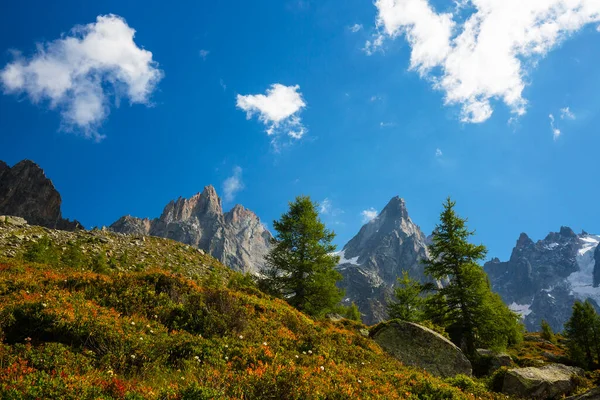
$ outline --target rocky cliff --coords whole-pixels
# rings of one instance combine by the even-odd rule
[[[153,220],[143,219],[127,216],[121,218],[109,227],[113,231],[127,234],[146,235],[168,238],[193,246],[206,251],[229,267],[239,271],[257,273],[264,265],[264,258],[270,249],[272,236],[254,213],[237,204],[230,212],[223,213],[221,201],[212,185],[207,186],[202,193],[197,194],[188,199],[182,198],[172,201],[165,207],[161,216]]]
[[[597,286],[600,275],[600,253],[598,249],[599,236],[591,235],[584,232],[578,235],[567,227],[562,227],[559,232],[550,233],[542,240],[534,242],[523,232],[519,238],[509,260],[503,263],[497,258],[483,265],[490,278],[493,289],[501,295],[506,303],[523,316],[526,327],[530,330],[538,330],[542,319],[546,319],[555,331],[561,331],[571,314],[571,307],[575,300],[591,299],[597,305],[600,301],[600,290]]]
[[[71,221],[62,218],[61,207],[61,196],[55,188],[51,180],[46,177],[44,172],[35,162],[24,160],[11,167],[4,162],[0,160],[0,215],[9,215],[21,217],[27,220],[29,224],[64,230],[72,230],[83,227],[76,221]]]
[[[408,214],[404,200],[398,197],[393,197],[377,217],[363,226],[357,235],[348,242],[338,254],[341,258],[338,270],[343,274],[343,279],[340,285],[346,290],[345,304],[355,302],[363,314],[363,321],[369,325],[387,319],[386,305],[388,297],[393,296],[393,288],[397,280],[404,270],[408,271],[411,277],[422,281],[426,279],[420,260],[427,256],[426,237],[417,225],[413,223]]]

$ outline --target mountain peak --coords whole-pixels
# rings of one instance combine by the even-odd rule
[[[40,166],[29,160],[22,160],[11,168],[5,162],[0,162],[0,214],[19,216],[27,220],[31,225],[39,225],[51,228],[70,230],[81,228],[80,224],[76,221],[70,221],[62,218],[61,209],[61,197],[50,179],[48,179]]]
[[[396,196],[391,198],[391,199],[381,212],[378,217],[378,219],[383,220],[393,220],[398,222],[400,221],[409,219],[408,213],[404,199],[403,199],[398,196]]]

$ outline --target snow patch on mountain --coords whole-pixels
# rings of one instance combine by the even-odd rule
[[[571,293],[578,299],[583,300],[590,298],[600,304],[600,288],[594,288],[593,285],[594,278],[593,277],[595,261],[594,258],[594,252],[600,241],[600,236],[596,235],[588,235],[579,238],[583,243],[576,256],[576,260],[579,267],[579,271],[572,273],[567,279],[571,287]]]
[[[340,261],[339,261],[338,265],[344,264],[348,264],[359,265],[358,260],[359,256],[358,256],[348,259],[345,258],[345,250],[341,250],[341,251],[334,253],[336,255],[340,257]]]
[[[532,304],[518,304],[514,301],[513,303],[509,305],[509,308],[516,313],[524,317],[528,316],[532,311],[530,308]]]

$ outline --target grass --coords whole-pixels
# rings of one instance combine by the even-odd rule
[[[10,257],[0,257],[0,399],[310,399],[499,399],[482,384],[467,377],[459,377],[444,381],[419,370],[407,367],[383,352],[373,341],[361,335],[362,324],[348,320],[336,322],[312,319],[287,305],[258,291],[247,277],[233,272],[195,249],[165,239],[149,238],[145,240],[100,232],[65,233],[32,228],[7,229],[0,227],[0,255],[7,246],[14,251]]]

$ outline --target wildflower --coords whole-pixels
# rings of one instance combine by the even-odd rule
[[[135,322],[133,321],[131,321],[131,325],[134,326],[135,324]]]
[[[224,345],[225,348],[229,348],[228,347],[227,343],[226,345]]]
[[[312,350],[308,350],[308,354],[312,354]]]
[[[358,381],[359,384],[362,383],[362,382],[359,378]]]
[[[114,373],[112,370],[108,370],[107,373],[112,376]]]
[[[136,357],[133,353],[131,356],[132,359],[135,359]]]
[[[228,360],[228,356],[225,356],[225,360]]]
[[[263,342],[263,346],[267,346],[267,342]]]
[[[139,340],[143,340],[143,337],[140,337]]]
[[[42,303],[42,307],[46,308],[47,306],[47,304],[46,303]]]
[[[146,325],[146,328],[150,328],[150,325]]]
[[[239,335],[239,339],[243,339],[243,335]]]
[[[153,334],[155,332],[152,330],[150,330],[150,333]]]
[[[30,342],[32,339],[29,337],[27,337],[26,336],[25,341]]]
[[[157,319],[158,317],[158,315],[154,315],[154,318]]]
[[[361,362],[361,365],[365,365],[365,363],[363,362]]]
[[[323,372],[325,368],[324,367],[324,366],[320,366],[320,368]]]
[[[295,355],[295,358],[298,359],[299,357],[299,355]]]
[[[201,362],[200,357],[196,355],[195,357],[194,357],[197,362]]]

